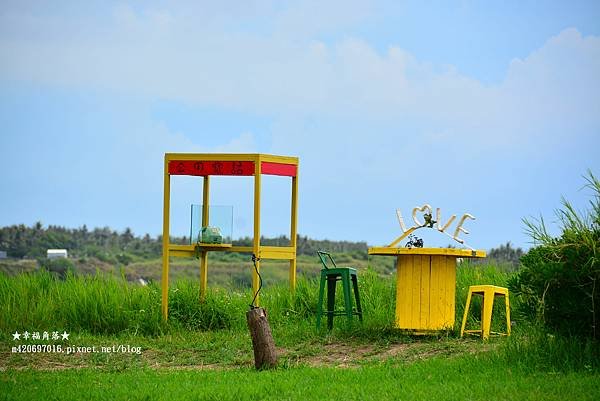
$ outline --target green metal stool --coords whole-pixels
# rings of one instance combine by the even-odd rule
[[[361,323],[363,319],[358,286],[356,269],[349,267],[338,267],[330,254],[326,252],[316,251],[324,267],[321,271],[319,297],[317,313],[317,329],[319,329],[323,313],[327,313],[328,327],[330,331],[333,327],[333,316],[347,316],[349,325],[352,321],[353,315],[358,315]],[[341,311],[335,311],[335,300],[336,284],[341,279],[344,293],[344,303],[345,309]],[[327,310],[323,312],[324,288],[327,281]],[[350,292],[350,281],[352,281],[353,289],[356,305],[356,311],[353,310],[351,293]],[[327,262],[327,258],[331,261],[332,267],[328,266]]]

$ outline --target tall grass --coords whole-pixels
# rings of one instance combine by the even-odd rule
[[[496,356],[502,360],[509,366],[525,367],[532,370],[568,372],[573,371],[598,371],[600,367],[600,343],[591,339],[583,339],[572,336],[565,336],[549,333],[547,329],[536,324],[526,324],[522,327],[518,328],[516,333],[501,344],[497,351]]]
[[[2,304],[0,311],[0,329],[9,331],[38,329],[43,330],[67,330],[103,334],[159,335],[171,330],[246,330],[245,313],[248,309],[252,294],[250,289],[236,291],[215,288],[209,289],[204,302],[199,302],[199,286],[196,281],[184,280],[174,283],[169,294],[169,323],[165,324],[160,317],[161,293],[157,283],[145,287],[128,283],[121,277],[103,274],[88,276],[68,274],[64,280],[57,279],[51,274],[42,271],[37,273],[23,274],[11,277],[0,273],[0,297]],[[264,288],[261,294],[261,305],[267,309],[271,324],[277,329],[305,336],[314,334],[315,314],[317,307],[319,281],[315,278],[299,277],[295,292],[292,296],[287,283],[273,284]],[[395,277],[382,277],[368,267],[359,273],[359,285],[365,323],[350,330],[350,335],[379,333],[393,329],[395,310]],[[498,272],[493,266],[471,266],[463,264],[458,267],[456,301],[457,320],[461,319],[468,286],[474,284],[505,284],[507,274]],[[347,332],[346,325],[335,323],[337,333]],[[341,306],[341,289],[337,301]],[[499,309],[501,319],[504,310]]]
[[[169,323],[162,322],[160,289],[156,283],[145,287],[128,283],[121,277],[108,275],[80,276],[68,274],[63,281],[46,272],[11,276],[0,274],[0,331],[7,333],[17,331],[63,331],[104,335],[124,335],[157,336],[167,333],[228,330],[235,336],[247,332],[245,315],[252,297],[251,290],[235,291],[218,288],[210,289],[203,303],[198,301],[199,285],[193,280],[175,282],[169,294]],[[318,279],[299,277],[294,295],[290,293],[288,283],[271,284],[261,292],[261,305],[267,309],[271,326],[278,344],[285,347],[319,339],[343,340],[352,337],[369,341],[386,342],[393,341],[403,335],[393,328],[395,304],[395,277],[381,277],[374,270],[366,269],[359,273],[359,283],[365,323],[347,327],[342,316],[331,333],[315,330],[315,314],[318,296]],[[512,337],[503,342],[494,355],[508,365],[514,365],[554,371],[600,370],[600,343],[559,336],[554,336],[526,321],[517,321]],[[446,335],[458,337],[468,286],[478,284],[505,285],[509,275],[493,266],[472,265],[463,262],[457,269],[456,320],[455,329]],[[494,311],[492,330],[505,331],[504,303],[498,301]],[[469,324],[478,325],[480,303],[474,302]]]
[[[0,329],[5,330],[60,330],[83,331],[98,334],[115,334],[120,333],[143,334],[158,334],[164,330],[160,317],[160,296],[156,286],[142,287],[129,284],[124,280],[105,275],[83,276],[67,275],[64,281],[43,270],[38,273],[24,274],[12,277],[0,273],[0,297],[2,304],[0,311]]]

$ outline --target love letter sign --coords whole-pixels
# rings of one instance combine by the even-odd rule
[[[425,204],[422,206],[413,208],[412,213],[412,218],[414,222],[413,226],[407,228],[400,210],[396,210],[397,217],[401,228],[404,234],[389,246],[393,246],[399,242],[405,237],[417,229],[425,227],[434,228],[434,224],[437,230],[448,235],[456,241],[464,245],[464,240],[459,237],[460,233],[468,234],[469,233],[463,226],[467,219],[475,220],[475,217],[468,213],[464,214],[459,221],[452,236],[445,232],[452,224],[456,218],[456,215],[453,215],[443,224],[441,216],[441,212],[440,208],[436,208],[436,216],[434,221],[432,214],[432,206]]]

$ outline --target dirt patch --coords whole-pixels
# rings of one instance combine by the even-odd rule
[[[405,354],[409,349],[411,345],[412,344],[401,343],[403,344],[392,344],[389,348],[378,354],[379,359],[389,359],[387,358],[397,357],[398,355]]]
[[[365,363],[392,361],[396,363],[408,363],[421,360],[425,360],[440,356],[452,357],[467,353],[476,353],[490,351],[493,347],[489,344],[483,344],[479,341],[460,341],[455,341],[394,343],[385,345],[362,344],[362,345],[338,343],[326,344],[313,355],[296,355],[292,352],[284,349],[278,351],[283,360],[292,358],[295,365],[306,365],[316,367],[332,366],[337,367],[357,367]]]
[[[317,355],[297,357],[297,364],[304,364],[315,367],[327,366],[344,367],[356,367],[366,362],[384,361],[391,359],[408,362],[415,360],[428,359],[437,355],[445,353],[445,350],[436,348],[435,345],[416,343],[405,343],[391,344],[387,346],[381,346],[365,344],[360,345],[337,343],[323,345],[323,349]],[[286,357],[285,350],[281,356]]]
[[[303,358],[299,361],[311,366],[327,366],[348,367],[352,365],[356,365],[358,361],[362,360],[373,352],[375,346],[369,345],[364,345],[360,346],[337,343],[334,343],[325,345],[319,355],[309,356]]]
[[[401,364],[430,359],[436,357],[454,357],[459,355],[486,352],[494,348],[494,344],[473,340],[446,340],[442,341],[421,341],[385,344],[370,344],[342,343],[338,342],[302,344],[291,348],[277,347],[281,367],[306,366],[319,367],[356,368],[369,363],[391,362]],[[100,354],[16,354],[0,351],[0,371],[11,369],[31,369],[52,371],[56,370],[88,368],[123,370],[136,366],[157,369],[190,370],[225,370],[253,367],[252,350],[240,350],[234,358],[221,362],[215,359],[214,355],[209,355],[200,350],[180,349],[176,351],[150,348],[143,351],[141,355]]]

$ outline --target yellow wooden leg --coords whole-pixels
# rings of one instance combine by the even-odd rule
[[[260,284],[259,277],[256,271],[260,271],[260,261],[258,260],[254,263],[256,263],[256,269],[252,268],[252,279],[253,297],[258,292]],[[254,305],[259,307],[259,296],[256,296]]]
[[[488,339],[490,335],[492,314],[494,299],[495,298],[493,290],[485,290],[483,298],[482,315],[482,336],[484,340]]]
[[[291,261],[290,259],[289,274],[290,288],[291,294],[295,294],[296,278],[296,259],[292,259]]]
[[[506,316],[507,326],[507,335],[510,335],[511,333],[511,329],[510,310],[510,306],[508,290],[505,295]]]
[[[169,261],[168,250],[163,250],[162,272],[161,279],[161,306],[163,319],[166,321],[168,317],[168,293],[169,281],[168,283],[169,277]]]
[[[462,323],[461,328],[460,336],[463,337],[466,324],[472,296],[471,290],[469,288],[469,290],[465,306],[465,310],[464,310]]]
[[[261,255],[260,250],[260,223],[261,201],[261,162],[260,158],[255,162],[254,189],[254,225],[253,230],[254,234],[253,243],[253,255],[256,259],[255,264],[256,268],[252,268],[252,280],[253,296],[256,296],[254,305],[259,307],[259,298],[258,293],[260,281],[258,273],[260,268],[260,259]]]
[[[170,176],[168,172],[168,159],[165,154],[164,167],[163,217],[162,255],[161,296],[162,296],[161,305],[163,319],[166,321],[168,317],[168,299],[169,277],[169,242],[170,234],[169,236],[170,213]]]
[[[294,250],[294,258],[290,262],[289,274],[290,282],[290,286],[292,294],[295,292],[297,270],[296,272],[297,243],[297,218],[298,204],[297,200],[298,196],[298,176],[292,178],[291,212],[290,235],[290,245]]]
[[[207,282],[208,260],[208,252],[202,251],[200,254],[200,300],[203,301],[205,300],[207,289]]]
[[[202,302],[205,300],[207,288],[208,257],[208,252],[204,251],[200,251],[200,301]],[[203,194],[202,217],[202,227],[206,227],[209,226],[210,217],[209,214],[210,210],[209,206],[210,190],[210,180],[209,176],[204,176],[203,183]]]

